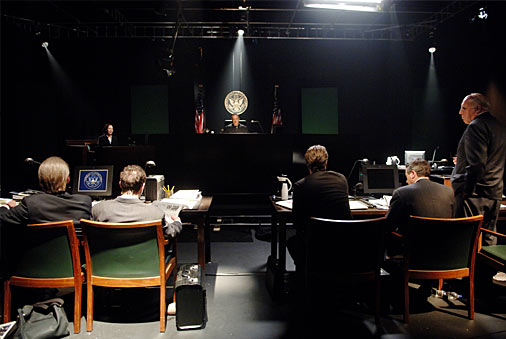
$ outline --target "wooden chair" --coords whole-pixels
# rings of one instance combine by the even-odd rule
[[[488,246],[487,245],[483,246],[481,240],[483,233],[487,233],[493,235],[497,237],[506,239],[506,235],[501,233],[495,232],[484,228],[480,228],[480,239],[478,245],[478,256],[483,262],[500,271],[506,272],[506,245],[503,244]]]
[[[305,242],[304,267],[305,291],[311,291],[320,287],[312,284],[314,278],[322,277],[327,280],[326,284],[341,283],[345,285],[366,281],[375,281],[375,320],[378,325],[380,318],[381,296],[381,286],[380,275],[384,252],[384,233],[386,225],[386,217],[372,219],[356,220],[335,220],[311,217],[306,231]]]
[[[480,227],[484,216],[480,215],[471,217],[451,219],[443,218],[431,218],[411,216],[408,224],[405,239],[405,246],[403,270],[404,284],[404,322],[409,323],[409,288],[408,284],[411,279],[434,279],[439,280],[439,285],[441,290],[443,279],[451,279],[465,277],[469,277],[469,286],[468,319],[474,319],[474,275],[475,261]]]
[[[12,274],[4,282],[4,322],[11,322],[11,286],[41,288],[74,287],[75,294],[74,301],[74,333],[80,333],[81,313],[81,305],[82,285],[84,281],[84,275],[81,271],[78,243],[72,219],[66,221],[27,225],[26,230],[16,246],[18,250],[10,260],[14,262]]]
[[[86,262],[87,292],[87,331],[93,331],[93,286],[114,287],[122,288],[160,286],[160,332],[165,332],[166,324],[166,282],[176,265],[175,246],[173,250],[174,255],[170,258],[165,259],[164,238],[161,220],[131,223],[104,223],[81,219]]]

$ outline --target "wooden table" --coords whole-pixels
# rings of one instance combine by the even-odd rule
[[[209,224],[208,215],[209,208],[212,202],[213,196],[203,196],[197,209],[182,209],[179,215],[183,223],[184,222],[189,222],[197,225],[198,229],[197,237],[198,255],[198,262],[204,270],[206,263],[211,261],[210,244]]]
[[[267,266],[267,287],[273,298],[277,298],[284,293],[285,285],[284,283],[286,271],[286,226],[287,222],[293,222],[292,210],[277,205],[275,200],[271,196],[272,210],[271,237],[271,254],[268,259]],[[353,219],[368,219],[386,216],[387,210],[371,208],[360,210],[352,210]]]

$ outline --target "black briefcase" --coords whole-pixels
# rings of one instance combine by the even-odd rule
[[[197,264],[182,264],[179,268],[177,274],[175,286],[176,302],[176,326],[178,330],[199,329],[204,328],[206,320],[206,301],[205,290],[203,287],[203,274],[201,266]]]

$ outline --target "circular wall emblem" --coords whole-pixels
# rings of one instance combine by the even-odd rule
[[[102,175],[98,172],[89,172],[84,178],[84,185],[89,189],[96,189],[101,186],[103,179],[102,180]]]
[[[239,91],[231,91],[226,96],[224,101],[224,105],[227,111],[231,114],[237,114],[239,115],[245,112],[248,106],[248,100],[246,96],[243,92]]]

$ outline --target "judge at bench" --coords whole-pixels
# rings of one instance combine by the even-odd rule
[[[232,114],[231,117],[232,119],[232,123],[224,127],[221,132],[224,133],[248,133],[248,127],[240,123],[240,119],[238,114]]]

